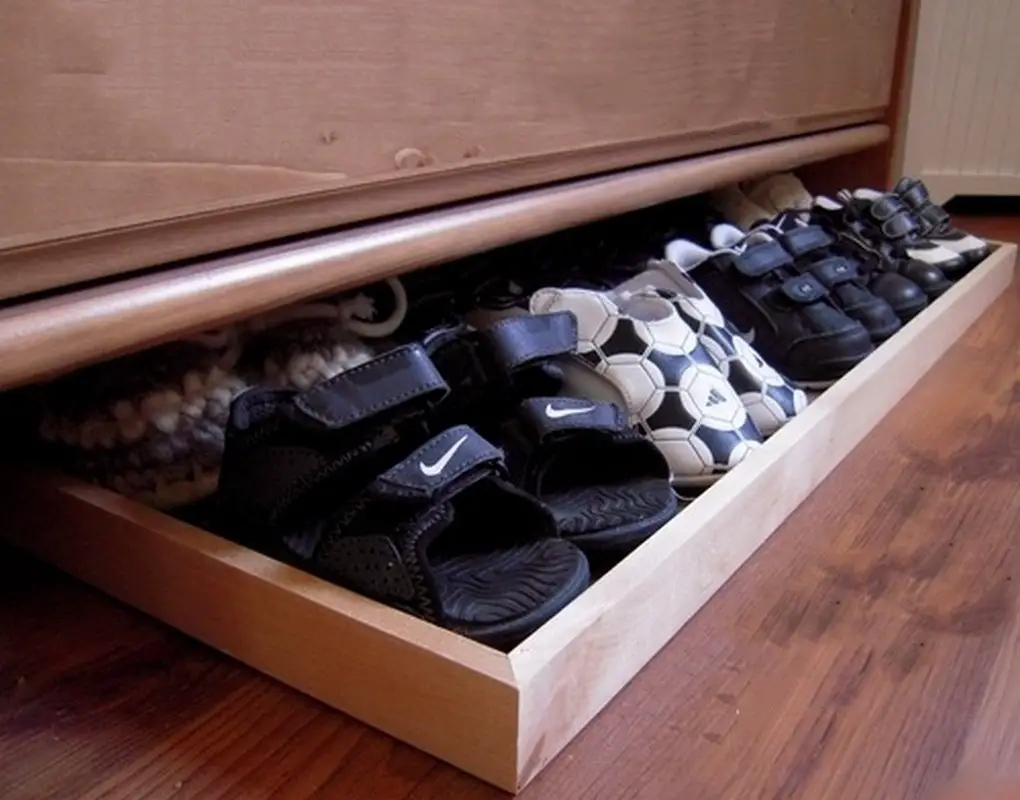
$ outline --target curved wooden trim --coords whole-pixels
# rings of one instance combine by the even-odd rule
[[[633,142],[604,144],[563,152],[465,165],[436,167],[324,189],[286,195],[250,198],[245,202],[193,208],[172,218],[129,220],[107,230],[63,230],[39,240],[4,241],[0,247],[0,300],[115,275],[268,241],[510,191],[728,148],[882,120],[883,108],[871,108],[804,119],[777,119]]]
[[[0,389],[26,383],[169,340],[186,332],[222,324],[321,293],[357,285],[558,230],[728,184],[756,174],[785,169],[877,145],[888,139],[889,129],[882,125],[868,125],[663,164],[463,205],[165,271],[7,308],[0,315]]]

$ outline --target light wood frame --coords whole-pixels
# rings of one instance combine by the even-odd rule
[[[717,483],[556,617],[509,654],[503,654],[322,581],[106,491],[61,477],[12,468],[2,481],[12,519],[0,527],[0,536],[117,598],[282,681],[506,790],[518,791],[540,772],[734,573],[1012,281],[1017,247],[1002,244],[982,265],[823,395],[742,465]]]

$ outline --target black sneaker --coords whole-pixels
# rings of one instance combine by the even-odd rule
[[[742,337],[757,348],[768,363],[801,388],[825,388],[836,381],[873,351],[873,344],[867,330],[837,307],[825,286],[813,275],[800,273],[789,253],[767,233],[756,231],[746,235],[732,226],[724,225],[713,231],[713,244],[719,248],[713,252],[687,240],[674,240],[666,247],[666,258],[686,271],[716,304]]]
[[[811,274],[828,289],[836,303],[849,317],[858,321],[863,325],[875,343],[883,342],[897,332],[903,323],[888,302],[870,291],[856,261],[845,258],[836,251],[836,239],[818,225],[797,225],[776,236],[777,240],[792,257],[798,272]]]
[[[842,215],[845,224],[852,226],[883,252],[896,259],[918,261],[938,269],[950,280],[966,268],[966,261],[962,256],[925,238],[919,222],[911,209],[895,194],[884,194],[868,189],[858,189],[852,193],[845,190],[838,193],[835,213]],[[830,198],[816,198],[815,211],[833,211]]]
[[[859,234],[839,223],[833,225],[830,217],[810,211],[782,212],[772,219],[758,223],[755,228],[774,232],[779,236],[812,224],[824,228],[833,242],[827,248],[831,254],[843,257],[856,269],[868,290],[887,304],[902,323],[908,322],[928,306],[928,295],[920,283],[933,287],[935,297],[949,287],[949,283],[938,269],[917,261],[896,261],[884,255]],[[913,280],[907,275],[915,275],[918,280]]]
[[[953,285],[939,266],[931,261],[911,257],[910,253],[928,251],[933,246],[918,239],[915,232],[890,239],[883,233],[882,229],[867,218],[858,218],[851,207],[827,197],[818,196],[811,213],[811,219],[823,225],[864,258],[870,253],[877,254],[882,271],[895,272],[918,285],[924,292],[929,302],[939,297]],[[888,227],[916,229],[916,223],[910,215],[904,214],[896,217],[897,221]],[[911,243],[923,249],[917,251]]]
[[[450,389],[420,346],[401,347],[304,392],[254,389],[240,395],[232,404],[215,514],[216,531],[280,560],[472,638],[499,647],[512,646],[543,624],[586,588],[589,578],[588,562],[576,546],[556,536],[556,523],[546,506],[508,481],[502,452],[466,425],[431,431],[431,415]]]
[[[932,201],[925,185],[920,180],[904,177],[896,185],[893,191],[914,213],[923,236],[933,243],[962,256],[965,261],[965,267],[958,273],[947,273],[947,277],[955,279],[986,258],[991,251],[991,245],[986,241],[954,227],[949,214],[943,208]]]

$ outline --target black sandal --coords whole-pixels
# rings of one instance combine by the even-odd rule
[[[505,422],[500,440],[507,453],[508,466],[514,483],[543,501],[554,514],[558,534],[587,552],[624,551],[636,547],[675,515],[679,507],[670,485],[668,465],[657,447],[630,428],[625,412],[614,404],[560,397],[546,397],[524,400],[517,416]]]
[[[574,545],[555,537],[555,524],[546,507],[506,481],[502,453],[465,425],[452,427],[433,437],[431,419],[449,388],[420,346],[401,347],[305,392],[253,390],[239,396],[232,407],[216,512],[219,531],[247,545],[334,582],[494,646],[512,646],[558,612],[587,586],[590,572],[585,557]]]
[[[678,511],[677,500],[670,486],[668,465],[656,447],[628,427],[625,413],[615,405],[559,396],[564,381],[558,359],[574,356],[577,340],[576,320],[568,313],[506,318],[482,332],[464,326],[432,333],[425,341],[435,363],[451,386],[451,396],[445,405],[449,413],[471,425],[506,450],[511,477],[523,490],[535,494],[548,506],[556,519],[558,534],[589,551],[625,551],[649,537]]]

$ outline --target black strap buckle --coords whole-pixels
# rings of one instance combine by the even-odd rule
[[[819,261],[811,266],[810,272],[820,283],[829,288],[855,280],[858,276],[857,270],[853,263],[841,257],[830,257]]]
[[[732,257],[732,265],[743,275],[750,278],[759,278],[779,268],[792,266],[793,262],[790,256],[778,242],[765,242],[749,246],[741,253]]]
[[[780,290],[789,300],[798,304],[806,305],[819,301],[827,295],[827,290],[818,280],[811,275],[801,275],[784,280]]]
[[[486,330],[484,334],[490,342],[496,361],[508,374],[542,360],[573,354],[577,346],[577,323],[572,313],[568,312],[512,317],[501,321]]]
[[[809,225],[788,231],[781,238],[786,250],[796,258],[803,256],[813,251],[828,247],[834,243],[834,238],[819,226]]]
[[[440,401],[449,391],[448,386],[421,346],[415,344],[399,347],[366,363],[345,372],[297,396],[294,405],[309,418],[331,430],[339,429],[385,412],[417,402],[429,405]]]

